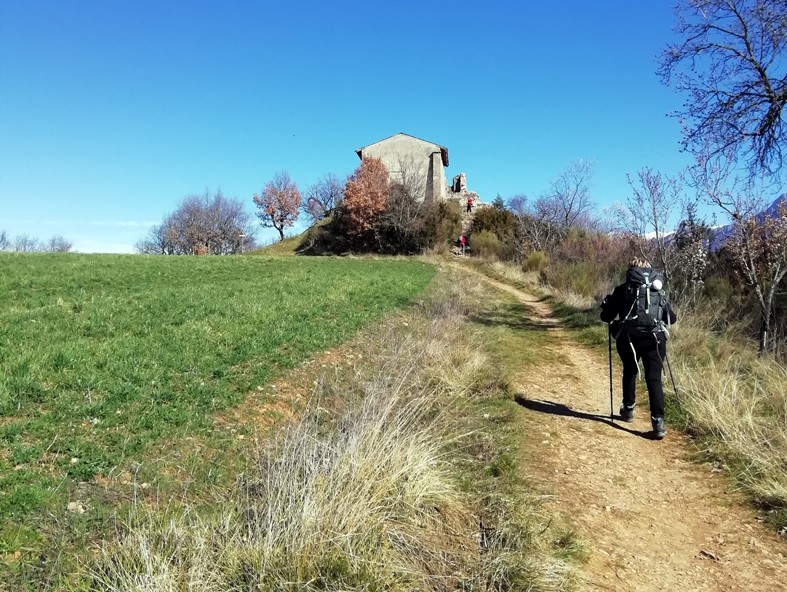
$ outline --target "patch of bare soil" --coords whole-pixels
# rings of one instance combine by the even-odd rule
[[[531,482],[550,497],[546,507],[573,520],[591,556],[581,576],[590,590],[641,591],[787,591],[787,542],[768,529],[727,478],[689,460],[684,436],[671,430],[663,441],[652,440],[645,385],[638,383],[638,404],[634,423],[610,420],[608,359],[576,342],[553,318],[548,307],[531,296],[499,282],[492,282],[497,288],[512,293],[529,308],[533,323],[548,327],[548,334],[559,337],[544,345],[548,352],[538,370],[514,373],[517,395],[528,430],[525,445],[526,468]],[[620,373],[614,375],[615,415],[620,404]]]
[[[242,403],[222,414],[216,416],[213,424],[231,429],[236,426],[253,425],[258,429],[284,425],[296,421],[320,377],[330,372],[335,372],[344,365],[350,365],[356,356],[353,352],[356,346],[352,341],[322,352],[293,369],[286,372],[266,386],[260,386],[248,393]]]

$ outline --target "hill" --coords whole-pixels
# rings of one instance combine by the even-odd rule
[[[731,237],[734,231],[734,226],[730,224],[712,228],[711,241],[711,249],[716,250],[722,247],[725,241]],[[774,217],[777,213],[780,204],[787,202],[787,194],[783,194],[775,199],[772,204],[754,216],[756,220],[761,221],[769,217]]]

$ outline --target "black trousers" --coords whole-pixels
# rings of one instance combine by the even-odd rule
[[[663,332],[641,336],[620,334],[616,342],[616,348],[623,364],[623,376],[622,380],[623,404],[629,406],[634,405],[636,394],[636,381],[639,370],[637,361],[641,359],[644,372],[646,385],[648,390],[650,411],[652,417],[664,417],[664,397],[662,381],[663,368],[666,355],[666,341]]]

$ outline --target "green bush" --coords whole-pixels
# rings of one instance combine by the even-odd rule
[[[485,230],[483,232],[473,233],[469,246],[472,253],[477,256],[487,259],[498,259],[500,255],[501,247],[500,241],[493,231]]]
[[[549,266],[549,257],[544,251],[534,251],[529,253],[522,267],[523,271],[528,272],[536,271],[538,272],[545,271]]]
[[[516,225],[516,219],[511,211],[507,207],[499,195],[490,206],[477,208],[473,218],[472,229],[474,236],[487,232],[491,233],[496,237],[498,245],[494,248],[494,257],[498,259],[511,260],[517,258],[518,254],[515,247]]]
[[[508,210],[499,195],[490,207],[477,208],[473,218],[473,231],[479,233],[485,231],[492,231],[499,240],[506,243],[510,242],[514,235],[516,222],[514,215]]]
[[[728,278],[721,276],[715,276],[707,279],[704,284],[703,296],[709,300],[726,302],[730,300],[732,293],[732,287]]]
[[[436,210],[437,218],[433,225],[435,235],[434,239],[435,245],[452,245],[456,239],[461,234],[462,224],[462,212],[460,204],[455,200],[449,200],[439,204]]]

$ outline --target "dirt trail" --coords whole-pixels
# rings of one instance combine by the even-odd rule
[[[573,520],[591,555],[582,577],[590,590],[640,591],[787,591],[787,543],[763,525],[726,478],[688,460],[683,436],[671,430],[664,441],[650,440],[650,423],[644,383],[638,384],[637,416],[632,424],[609,420],[608,360],[576,342],[551,315],[549,308],[533,297],[497,281],[491,284],[516,296],[530,310],[533,323],[545,326],[555,339],[547,339],[545,361],[537,373],[521,372],[513,376],[528,433],[526,456],[529,479],[540,490],[550,495],[548,508]],[[620,374],[616,367],[614,382],[615,414],[620,403]]]

